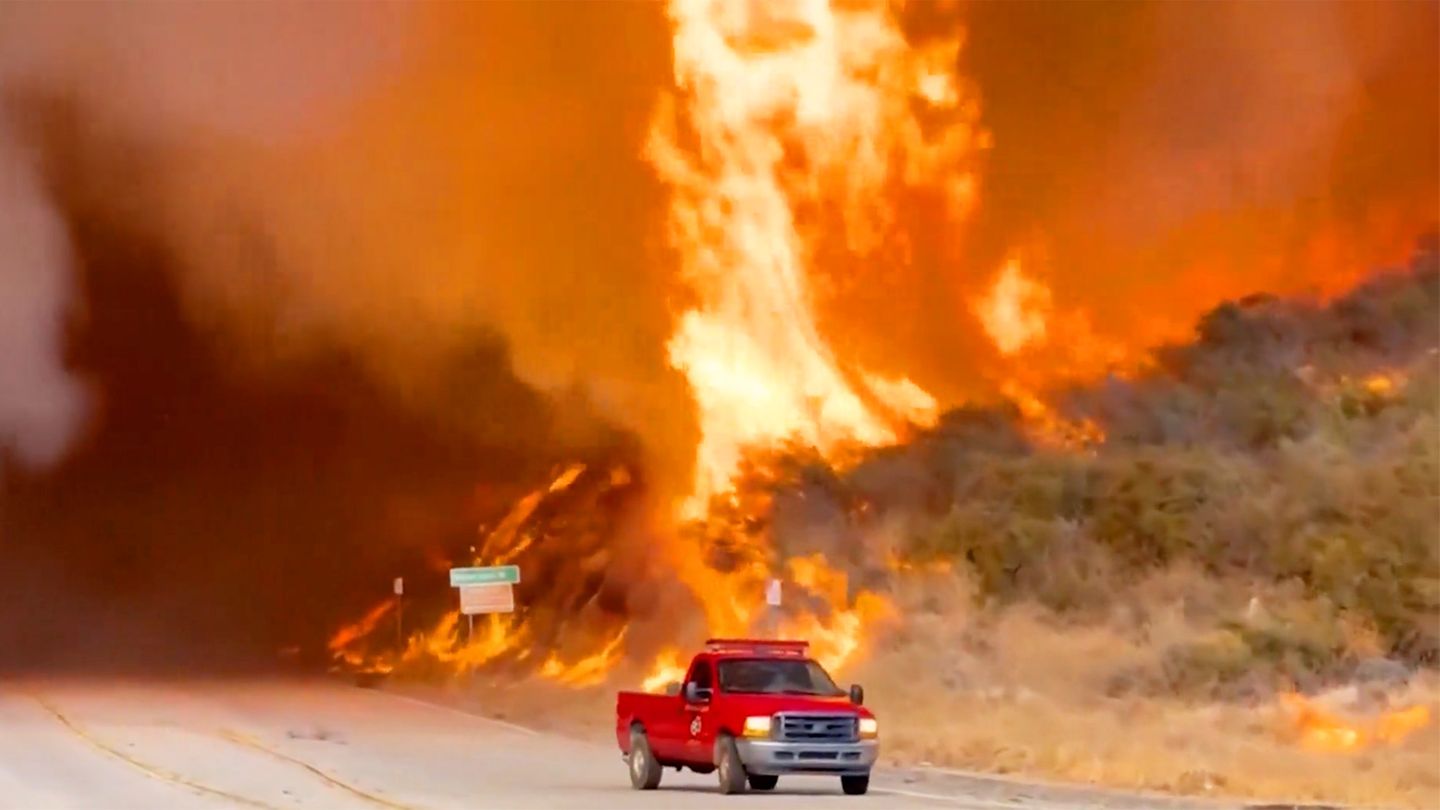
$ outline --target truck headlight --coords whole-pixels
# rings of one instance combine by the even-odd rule
[[[861,717],[858,722],[858,726],[859,736],[863,739],[873,739],[878,737],[878,720],[872,717]]]
[[[748,737],[766,737],[770,736],[772,720],[770,716],[750,716],[745,719],[743,727],[743,736]]]

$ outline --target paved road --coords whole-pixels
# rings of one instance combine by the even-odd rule
[[[46,808],[427,808],[735,808],[802,807],[965,808],[969,810],[1071,810],[1075,808],[1154,808],[1170,804],[1159,800],[1029,787],[1009,782],[943,776],[877,775],[870,797],[843,797],[834,778],[784,778],[777,794],[727,798],[716,793],[713,777],[667,771],[659,792],[632,792],[617,751],[610,747],[529,730],[406,697],[324,681],[145,684],[13,683],[0,685],[0,808],[27,810]]]

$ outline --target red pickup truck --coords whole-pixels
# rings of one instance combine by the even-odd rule
[[[672,684],[664,695],[622,691],[618,694],[616,735],[635,789],[648,790],[658,787],[663,767],[688,768],[697,773],[717,773],[722,793],[773,789],[782,774],[838,774],[844,793],[858,796],[868,790],[871,769],[878,756],[878,724],[872,713],[863,706],[863,690],[858,685],[842,692],[819,664],[809,657],[807,642],[711,639],[694,658],[682,684]]]

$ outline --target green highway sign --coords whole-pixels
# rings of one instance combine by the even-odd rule
[[[517,565],[487,567],[470,567],[450,568],[449,573],[449,582],[452,587],[459,587],[469,585],[498,584],[515,584],[520,582],[520,571]]]

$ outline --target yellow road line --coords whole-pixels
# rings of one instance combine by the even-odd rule
[[[307,770],[332,785],[370,802],[395,810],[415,810],[410,806],[398,803],[370,793],[332,775],[308,762],[270,747],[251,737],[229,730],[225,730],[219,733],[223,738],[240,745],[246,746]]]
[[[38,695],[32,695],[33,699],[71,732],[98,750],[116,758],[152,778],[174,785],[185,787],[247,806],[273,810],[280,810],[272,805],[191,780],[181,775],[139,760],[99,739],[74,722],[58,708]]]

